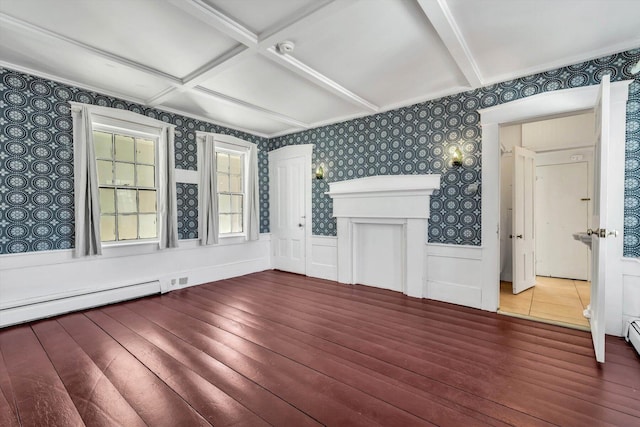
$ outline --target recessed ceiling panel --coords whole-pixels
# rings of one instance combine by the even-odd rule
[[[293,127],[292,126],[271,119],[250,109],[220,100],[195,92],[190,92],[177,95],[163,104],[169,108],[197,116],[210,118],[213,122],[239,129],[246,130],[250,130],[264,134],[270,134],[287,130]],[[157,108],[162,109],[162,105]]]
[[[170,84],[165,80],[125,66],[105,58],[97,56],[77,47],[69,45],[58,40],[40,36],[28,31],[4,27],[2,31],[2,36],[0,44],[0,59],[8,63],[54,76],[86,86],[90,86],[117,96],[142,100],[149,98],[166,89]]]
[[[154,0],[92,1],[59,0],[53,1],[22,0],[1,0],[0,11],[21,20],[83,43],[181,78],[235,46],[237,43],[218,32],[200,20],[167,2]],[[37,50],[33,54],[38,54]]]
[[[237,99],[241,99],[266,109],[278,112],[287,116],[306,123],[311,123],[323,121],[333,118],[347,116],[363,112],[358,107],[334,95],[322,88],[261,56],[254,56],[238,64],[234,67],[205,82],[201,86]]]
[[[420,98],[465,86],[466,81],[423,12],[414,0],[370,0],[364,1],[345,2],[345,8],[334,15],[318,21],[287,37],[297,44],[293,56],[364,98],[380,106],[386,106],[405,103],[413,99]]]
[[[486,82],[493,83],[574,63],[615,52],[640,46],[640,1],[619,0],[597,1],[573,0],[522,0],[514,1],[492,0],[448,0],[451,12]]]
[[[311,5],[321,3],[319,0],[244,0],[205,0],[206,3],[245,26],[254,33],[259,34],[268,29],[276,27],[292,18],[300,11],[306,9]]]

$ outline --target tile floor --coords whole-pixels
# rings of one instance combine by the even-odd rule
[[[585,281],[536,276],[536,286],[516,295],[512,294],[512,282],[500,282],[500,305],[499,312],[507,314],[512,314],[557,324],[589,330],[589,322],[582,314],[590,300],[590,282]]]

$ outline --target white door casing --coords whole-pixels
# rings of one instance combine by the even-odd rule
[[[535,285],[535,208],[535,152],[514,145],[513,154],[514,167],[513,165],[512,206],[512,234],[511,234],[513,249],[513,293],[517,294]]]
[[[499,255],[500,161],[499,128],[500,124],[529,121],[546,117],[568,114],[593,108],[597,100],[598,86],[587,86],[578,88],[547,92],[480,110],[482,131],[482,191],[481,195],[482,239],[482,262],[481,307],[485,310],[497,312],[499,302]],[[611,83],[611,143],[609,149],[610,164],[615,165],[608,173],[608,207],[610,226],[617,230],[622,230],[624,222],[624,157],[626,122],[626,104],[631,80]],[[622,310],[622,282],[623,238],[611,239],[612,250],[607,253],[607,281],[606,296],[607,300],[606,333],[621,336],[623,331]]]
[[[615,236],[608,236],[612,229],[609,224],[607,176],[610,169],[609,149],[610,141],[610,88],[609,75],[605,75],[602,80],[597,104],[595,108],[596,128],[596,138],[594,172],[594,200],[590,226],[592,259],[591,290],[589,309],[585,310],[589,316],[593,344],[597,362],[605,362],[605,293],[607,262],[607,253],[612,241]]]
[[[311,242],[311,158],[313,147],[312,143],[285,147],[269,152],[270,204],[270,220],[272,251],[272,266],[276,269],[301,274],[306,274]]]

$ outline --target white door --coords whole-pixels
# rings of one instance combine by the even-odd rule
[[[582,280],[588,280],[590,251],[587,246],[573,238],[574,233],[586,230],[589,226],[590,211],[589,207],[588,162],[583,162],[542,165],[538,165],[536,169],[536,275]]]
[[[272,264],[275,269],[302,274],[306,274],[306,255],[307,239],[310,235],[310,219],[307,212],[311,210],[307,204],[310,197],[311,167],[310,150],[300,150],[301,145],[282,148],[269,153],[270,171],[270,219],[272,250]]]
[[[518,146],[514,146],[513,186],[512,227],[513,269],[513,293],[517,294],[535,285],[535,221],[534,217],[535,177],[535,153]]]
[[[598,362],[605,362],[605,270],[608,246],[614,242],[609,233],[607,209],[607,175],[609,171],[610,106],[610,86],[609,75],[605,75],[602,79],[598,101],[595,108],[596,126],[596,139],[594,169],[594,200],[590,231],[591,235],[592,265],[590,307],[586,313],[590,319],[590,325],[596,358]]]

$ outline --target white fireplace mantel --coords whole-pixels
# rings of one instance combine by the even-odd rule
[[[330,183],[330,190],[327,194],[333,198],[333,216],[337,218],[338,282],[352,284],[357,283],[400,291],[410,296],[417,297],[424,297],[425,257],[425,241],[427,234],[427,220],[429,216],[429,199],[433,191],[440,188],[440,174],[428,175],[403,175],[375,176],[345,181]]]

